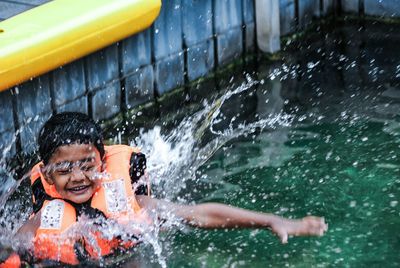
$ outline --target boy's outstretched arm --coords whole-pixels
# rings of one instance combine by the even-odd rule
[[[138,201],[142,207],[150,211],[163,212],[169,212],[183,219],[183,221],[193,226],[204,228],[268,228],[279,237],[282,243],[287,243],[289,235],[298,236],[317,235],[322,236],[328,227],[323,218],[310,216],[300,219],[288,219],[272,214],[257,212],[217,203],[207,203],[196,205],[180,205],[156,199],[146,196],[137,196]]]

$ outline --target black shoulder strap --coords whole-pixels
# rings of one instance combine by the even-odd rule
[[[100,210],[91,206],[91,202],[92,198],[89,199],[89,200],[84,203],[80,204],[77,204],[73,202],[68,200],[63,200],[65,201],[72,205],[75,208],[76,212],[76,220],[78,220],[78,217],[82,215],[82,214],[86,215],[89,219],[97,219],[102,218],[106,219],[106,217],[104,213]]]
[[[130,170],[131,183],[134,184],[138,182],[140,178],[144,175],[146,168],[146,159],[145,154],[138,152],[140,153],[132,153],[130,160]],[[139,185],[135,191],[136,196],[137,195],[146,195],[147,193],[147,185],[142,184],[140,185]]]
[[[37,213],[42,207],[45,200],[51,200],[55,199],[53,198],[45,192],[45,191],[44,187],[40,178],[39,178],[35,180],[31,187],[35,202],[34,200],[33,205],[33,209],[34,213]]]

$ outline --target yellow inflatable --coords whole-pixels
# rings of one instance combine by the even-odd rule
[[[161,0],[55,0],[48,3],[15,16],[0,23],[0,91],[8,88],[70,62],[149,27],[159,14],[161,6]]]

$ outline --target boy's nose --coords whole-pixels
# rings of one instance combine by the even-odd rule
[[[71,180],[78,181],[84,180],[86,176],[84,172],[78,167],[74,167],[72,170],[71,175]]]

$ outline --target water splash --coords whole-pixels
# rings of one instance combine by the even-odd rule
[[[158,196],[169,200],[173,200],[181,202],[189,202],[178,195],[185,188],[189,180],[195,181],[198,168],[202,165],[222,146],[233,139],[245,135],[267,128],[274,128],[277,126],[289,126],[293,120],[292,116],[281,112],[273,114],[269,114],[266,118],[261,118],[257,119],[253,122],[241,122],[236,116],[229,118],[229,126],[223,126],[222,130],[216,129],[216,126],[220,124],[224,116],[222,108],[232,97],[253,89],[259,82],[247,76],[247,81],[243,83],[238,87],[228,91],[210,104],[204,100],[203,109],[190,116],[184,118],[179,125],[166,134],[162,134],[162,128],[157,126],[149,130],[141,130],[139,135],[130,145],[139,146],[148,157],[148,170],[151,175],[151,181],[157,190]]]
[[[224,117],[222,108],[232,97],[253,89],[259,82],[247,77],[247,81],[239,86],[227,92],[222,96],[210,103],[205,101],[201,110],[190,116],[184,118],[177,127],[166,133],[162,133],[162,129],[159,125],[149,130],[141,130],[140,135],[131,142],[131,145],[140,147],[144,153],[148,156],[147,167],[150,174],[152,184],[157,197],[181,203],[190,203],[191,200],[187,200],[180,194],[182,190],[185,190],[189,181],[195,181],[202,178],[196,178],[196,171],[222,146],[233,139],[247,134],[254,133],[257,129],[262,130],[266,128],[275,128],[279,126],[287,127],[291,124],[293,117],[287,114],[281,112],[270,114],[264,118],[258,119],[253,122],[240,122],[237,117],[230,118],[228,126],[223,128],[223,130],[216,130],[215,126],[221,123],[220,117]],[[174,222],[173,226],[178,226],[182,231],[185,227],[179,226],[179,219],[176,219],[171,213],[165,212],[164,218]],[[159,248],[156,244],[153,249]]]
[[[191,202],[180,195],[181,191],[187,187],[189,181],[197,181],[196,171],[223,145],[235,138],[268,128],[285,127],[290,125],[293,119],[290,115],[280,112],[269,114],[263,118],[257,117],[252,122],[242,121],[239,116],[224,115],[224,106],[229,106],[233,97],[248,93],[261,83],[247,76],[246,81],[237,87],[233,87],[224,94],[211,102],[204,101],[201,109],[192,115],[185,117],[176,127],[169,131],[165,131],[162,127],[156,126],[149,130],[141,130],[139,136],[131,142],[131,145],[139,146],[148,157],[147,167],[157,197],[178,202]],[[134,233],[140,232],[142,242],[151,246],[158,262],[162,267],[166,267],[166,259],[159,236],[161,229],[175,228],[184,231],[185,229],[180,220],[173,215],[167,207],[158,215],[153,217],[155,223],[145,226],[131,225],[127,226],[116,224],[102,224],[100,228],[88,219],[83,219],[66,234],[71,239],[81,236],[86,236],[91,245],[96,249],[96,240],[89,235],[98,230],[105,237],[112,237],[119,236],[129,241]],[[3,209],[1,220],[4,226],[3,231],[10,233],[14,233],[31,212],[29,208],[24,209],[22,215],[13,220],[9,211],[22,208],[21,202],[7,202]],[[14,250],[19,250],[22,240],[17,240],[9,236],[7,240]],[[9,189],[9,195],[15,190],[19,183],[15,183],[7,188],[2,186],[2,189]],[[169,220],[161,226],[158,217]],[[2,239],[7,237],[0,234]],[[14,224],[7,224],[12,220]],[[224,125],[227,120],[228,124]]]

